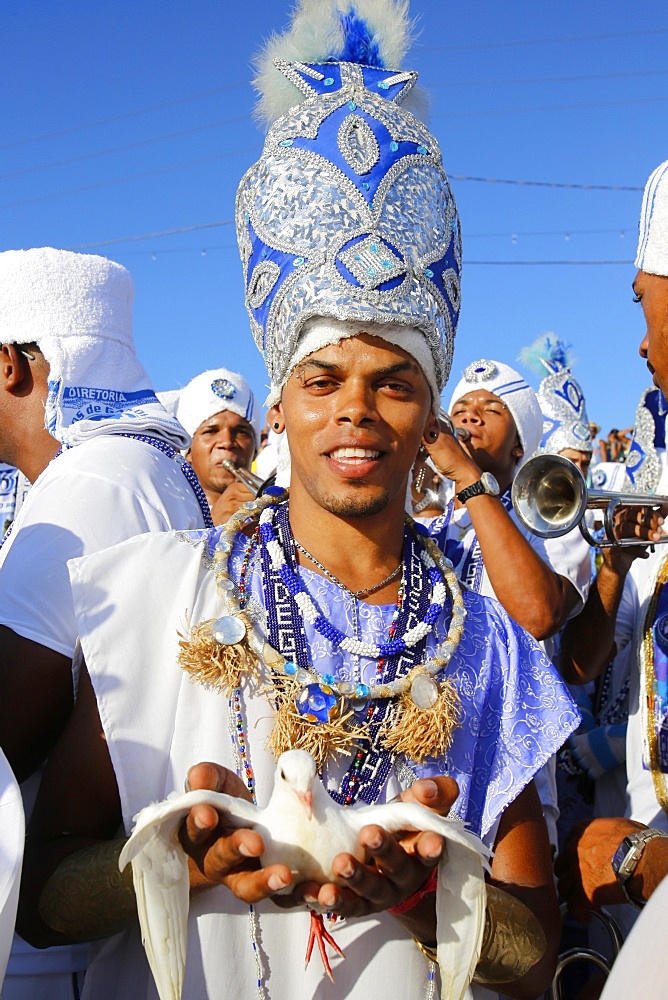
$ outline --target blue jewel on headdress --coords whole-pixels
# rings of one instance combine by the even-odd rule
[[[280,146],[285,147],[290,147],[294,144],[292,139],[285,139],[280,142]]]
[[[425,276],[431,279],[434,275],[434,273],[430,268],[426,268],[424,271]]]
[[[337,697],[332,688],[325,684],[312,683],[303,688],[296,701],[296,706],[300,714],[305,720],[314,724],[328,722],[337,714],[338,708]]]
[[[399,146],[398,142],[394,141],[393,140],[390,144],[390,150],[394,152],[398,151],[399,147]]]
[[[424,155],[428,153],[428,150],[423,146],[421,145],[417,147],[417,153]]]
[[[293,259],[293,266],[298,267],[302,265],[304,263],[305,259],[303,256],[299,256]]]
[[[383,90],[387,90],[389,89],[389,85],[386,81],[382,80],[384,81],[379,81],[378,86],[378,88]]]
[[[348,108],[353,111],[357,109],[357,104],[356,102],[352,100],[348,102]]]
[[[323,82],[324,86],[331,87],[334,83],[334,78],[330,77],[327,77]]]
[[[229,400],[233,398],[236,394],[237,390],[233,383],[226,379],[221,378],[214,380],[211,384],[211,389],[215,395],[222,399]]]

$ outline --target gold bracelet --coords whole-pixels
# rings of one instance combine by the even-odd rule
[[[487,889],[487,903],[481,953],[473,980],[482,985],[508,983],[518,980],[528,973],[542,958],[545,953],[547,942],[542,926],[529,907],[512,895],[488,884]],[[415,944],[422,954],[431,962],[438,962],[436,949],[414,938]]]
[[[77,851],[63,860],[46,883],[39,900],[39,911],[44,922],[72,942],[85,941],[108,936],[125,928],[130,921],[136,917],[136,905],[131,866],[121,873],[117,862],[126,839],[102,843]]]

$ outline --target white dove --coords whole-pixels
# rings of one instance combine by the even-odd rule
[[[462,1000],[479,958],[484,922],[486,895],[483,872],[491,852],[457,820],[445,818],[416,803],[393,802],[353,809],[341,807],[331,799],[318,777],[313,756],[299,749],[283,753],[277,763],[273,793],[265,809],[242,799],[207,790],[173,793],[164,801],[147,806],[136,815],[134,831],[120,854],[119,866],[122,871],[131,861],[143,943],[161,1000],[180,1000],[185,967],[189,894],[188,862],[177,836],[184,817],[196,804],[207,803],[220,812],[229,826],[255,828],[261,835],[266,846],[260,860],[263,866],[280,863],[290,867],[296,883],[311,880],[322,883],[338,881],[330,867],[335,856],[343,852],[365,860],[357,835],[364,825],[377,824],[390,833],[410,830],[435,832],[446,838],[447,846],[439,867],[439,885],[437,895],[438,951],[443,1000]],[[316,938],[327,970],[331,977],[322,937],[343,954],[322,924],[322,918],[312,913],[307,961]]]

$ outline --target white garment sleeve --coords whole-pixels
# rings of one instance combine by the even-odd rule
[[[121,458],[116,445],[94,452],[98,467],[81,468],[83,456],[73,454],[90,447],[82,445],[56,460],[35,483],[6,544],[0,572],[0,622],[18,634],[71,658],[74,654],[77,632],[67,565],[68,560],[96,552],[144,532],[197,527],[202,523],[194,495],[178,466],[146,444],[137,453],[136,442],[125,442],[131,446],[132,467],[128,468],[127,449]],[[187,502],[176,494],[177,489],[184,492]],[[176,511],[181,511],[182,523],[177,520]]]

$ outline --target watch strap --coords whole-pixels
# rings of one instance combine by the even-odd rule
[[[460,503],[464,503],[469,499],[475,496],[483,494],[487,492],[487,491],[481,478],[471,485],[455,495]]]

